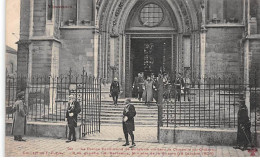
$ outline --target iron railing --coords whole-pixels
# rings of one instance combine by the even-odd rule
[[[78,123],[80,123],[81,128],[82,136],[93,133],[100,130],[100,123],[101,101],[101,79],[90,76],[83,70],[82,74],[78,75],[73,75],[71,71],[68,75],[62,75],[53,77],[51,76],[35,76],[28,78],[23,76],[11,77],[6,77],[6,99],[5,103],[8,111],[12,107],[16,100],[16,96],[18,92],[23,91],[25,92],[25,100],[28,110],[28,114],[27,119],[31,121],[43,121],[48,122],[61,121],[65,121],[66,111],[68,104],[68,99],[69,95],[74,94],[77,98],[80,103],[81,107],[81,112],[78,117]],[[13,119],[13,113],[7,112],[6,119]]]
[[[239,104],[238,100],[242,97],[245,98],[246,104],[248,107],[250,121],[252,126],[251,130],[254,134],[255,139],[256,137],[256,133],[260,126],[260,110],[259,106],[260,102],[260,90],[257,86],[257,79],[253,78],[249,80],[250,84],[244,84],[241,78],[206,78],[197,80],[191,85],[190,92],[190,101],[188,100],[187,95],[184,94],[184,88],[181,89],[181,97],[180,101],[177,101],[177,90],[174,86],[174,84],[167,84],[170,86],[164,86],[160,96],[163,97],[163,94],[170,94],[167,99],[164,98],[161,103],[162,112],[157,112],[159,113],[158,117],[162,117],[158,121],[159,127],[195,127],[218,128],[236,128],[238,124],[238,118],[237,116],[239,108]],[[184,102],[184,96],[186,97]],[[169,93],[164,93],[170,91]]]

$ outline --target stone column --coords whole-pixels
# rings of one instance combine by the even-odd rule
[[[126,37],[124,34],[122,37],[122,53],[123,51],[122,56],[123,63],[122,70],[122,79],[121,77],[122,85],[121,87],[123,92],[122,95],[122,97],[126,97],[125,96],[126,87],[125,89],[126,85],[125,87],[126,82],[125,84],[126,78],[125,79],[126,73],[125,74],[126,67],[126,63],[125,65],[126,57]]]
[[[249,40],[248,38],[245,42],[244,47],[244,84],[246,84],[245,98],[245,102],[248,109],[248,114],[250,114],[250,90],[248,84],[250,83],[249,79],[250,77],[251,55],[252,54],[249,49]]]
[[[98,55],[99,41],[99,35],[98,30],[95,30],[94,37],[94,76],[97,77],[98,75],[98,67],[99,69],[98,64]]]
[[[205,58],[206,54],[206,29],[203,29],[200,35],[200,42],[201,40],[200,45],[200,74],[201,82],[203,82],[203,80],[205,77],[205,70],[206,58],[205,60],[206,56]]]
[[[111,34],[110,37],[110,68],[109,68],[111,71],[111,79],[113,82],[113,78],[115,77],[115,71],[117,68],[117,66],[115,66],[115,60],[116,44],[118,36],[117,34]]]

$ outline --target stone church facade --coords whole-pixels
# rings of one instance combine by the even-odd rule
[[[55,76],[68,73],[70,69],[80,74],[83,67],[90,74],[104,79],[110,82],[114,77],[118,77],[124,92],[124,96],[130,96],[133,79],[138,73],[147,70],[151,73],[166,72],[173,77],[178,73],[183,73],[190,69],[192,78],[235,76],[243,78],[245,83],[249,83],[249,79],[253,74],[253,68],[258,70],[257,76],[259,85],[260,55],[260,0],[254,0],[21,0],[21,9],[20,39],[18,43],[18,55],[17,74],[27,75],[29,79],[34,75],[51,75]]]

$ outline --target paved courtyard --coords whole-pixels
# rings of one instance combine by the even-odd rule
[[[91,135],[87,135],[85,139],[90,140],[108,140],[113,141],[117,140],[121,141],[121,139],[124,140],[124,136],[123,132],[122,125],[113,125],[109,124],[111,125],[101,125],[100,132],[100,133],[95,134]],[[135,137],[135,141],[138,142],[150,142],[154,143],[157,142],[157,127],[150,127],[143,125],[137,125],[136,124],[134,133]],[[129,137],[130,139],[130,136]]]
[[[47,157],[45,156],[55,157],[59,156],[66,157],[75,156],[79,157],[86,156],[91,157],[95,156],[118,157],[130,156],[137,157],[155,157],[167,157],[171,156],[178,157],[183,157],[187,156],[192,157],[217,157],[222,156],[226,157],[229,156],[234,157],[247,156],[245,157],[254,156],[260,156],[259,152],[251,152],[247,151],[236,150],[229,146],[217,146],[195,145],[173,144],[163,144],[148,142],[136,142],[137,146],[131,149],[128,147],[122,147],[123,141],[99,140],[78,140],[77,142],[65,143],[65,139],[46,138],[40,137],[24,137],[28,140],[26,142],[22,142],[14,141],[12,136],[7,136],[5,139],[5,155],[9,157],[10,156],[18,156],[25,157],[34,156]]]

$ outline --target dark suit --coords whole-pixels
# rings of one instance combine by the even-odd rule
[[[144,88],[143,90],[144,85],[144,81],[143,77],[138,77],[137,82],[138,82],[137,86],[137,90],[138,94],[137,92],[138,95],[137,96],[139,100],[141,100],[143,92]]]
[[[242,146],[247,147],[250,142],[251,144],[251,133],[250,129],[251,125],[248,115],[248,111],[246,107],[245,106],[241,108],[240,108],[238,112],[238,122],[237,139],[237,144],[238,146]]]
[[[134,118],[136,114],[135,108],[134,105],[130,104],[126,104],[128,105],[124,108],[123,114],[123,117],[127,116],[128,118],[129,119],[125,122],[123,122],[123,130],[125,137],[127,145],[129,142],[128,138],[128,134],[130,134],[132,142],[133,145],[134,143],[134,136],[133,131],[135,131]]]
[[[75,131],[75,127],[77,127],[77,119],[78,115],[81,111],[81,108],[79,102],[75,101],[71,103],[68,103],[68,107],[67,109],[66,116],[68,123],[69,131],[69,135],[68,139],[71,140],[71,135],[72,137],[73,135],[73,139],[72,140],[76,140]],[[73,116],[69,116],[69,113],[73,113]]]
[[[120,87],[119,82],[115,81],[114,80],[111,84],[110,89],[110,93],[113,98],[114,105],[115,104],[117,104],[118,96],[120,92]]]
[[[185,85],[184,84],[183,78],[177,78],[175,81],[174,86],[175,84],[176,93],[175,100],[180,101],[181,99],[181,87]]]

